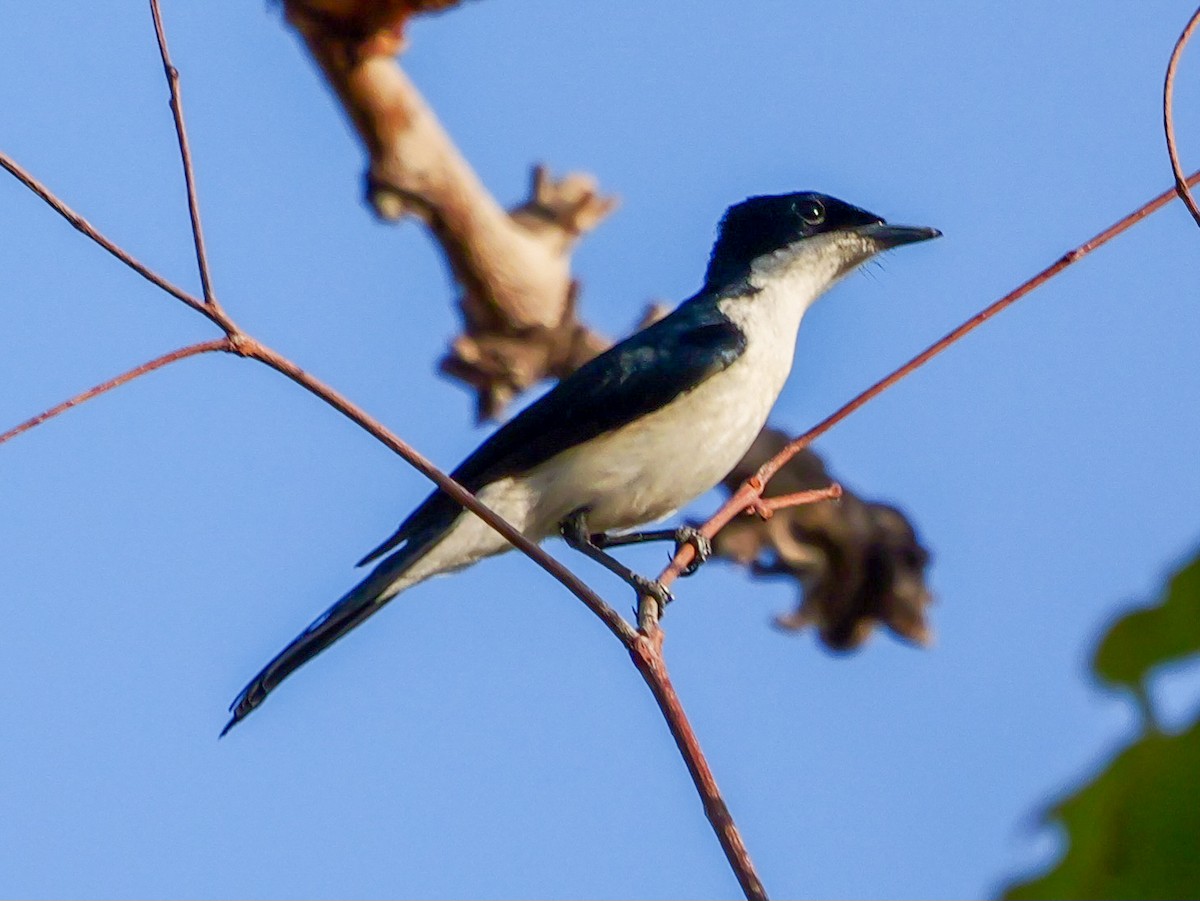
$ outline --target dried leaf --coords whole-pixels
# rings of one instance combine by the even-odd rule
[[[719,555],[751,567],[756,575],[791,577],[798,582],[801,598],[795,611],[776,617],[776,625],[785,630],[815,628],[824,644],[835,650],[852,650],[863,643],[879,622],[904,639],[926,646],[933,638],[924,613],[932,598],[923,578],[930,557],[904,513],[889,505],[865,501],[847,490],[839,500],[786,508],[764,521],[749,513],[738,517],[717,536],[713,548]],[[770,482],[764,495],[770,497],[828,486],[832,480],[819,456],[807,449],[792,459]],[[789,438],[778,430],[766,429],[723,484],[731,493],[786,444]]]

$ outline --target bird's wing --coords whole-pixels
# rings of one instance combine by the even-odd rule
[[[586,364],[488,438],[452,475],[472,492],[505,475],[523,472],[565,450],[660,408],[734,362],[744,349],[744,336],[738,328],[715,310],[697,315],[694,309],[688,316],[671,315]],[[252,712],[285,677],[385,606],[387,592],[409,567],[434,546],[463,509],[440,490],[431,495],[388,540],[365,559],[364,564],[392,551],[364,580],[317,619],[259,672],[231,705],[232,716],[222,735]]]
[[[499,478],[524,472],[562,452],[659,409],[733,363],[744,351],[745,337],[741,330],[716,309],[703,309],[687,303],[673,313],[589,361],[489,437],[451,475],[473,493]],[[373,561],[412,537],[439,532],[461,514],[461,506],[439,490],[431,494],[400,526],[392,536],[363,559],[359,566]]]

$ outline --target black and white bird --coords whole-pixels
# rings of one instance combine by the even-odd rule
[[[606,553],[603,548],[658,538],[695,542],[702,558],[708,549],[699,534],[684,528],[629,534],[627,530],[662,519],[715,486],[736,465],[760,431],[790,372],[799,324],[809,306],[838,280],[880,252],[940,236],[936,229],[890,225],[874,214],[818,192],[752,197],[731,207],[723,217],[701,289],[667,316],[591,360],[486,439],[451,475],[534,542],[558,535],[638,588],[667,600],[663,586],[635,574]],[[237,697],[222,735],[254,710],[288,675],[372,615],[401,592],[433,576],[458,570],[512,547],[502,536],[440,491],[435,491],[361,565],[379,560],[370,574],[278,654]]]

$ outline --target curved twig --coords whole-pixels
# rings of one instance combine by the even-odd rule
[[[1173,112],[1174,82],[1178,63],[1184,49],[1200,22],[1200,8],[1197,8],[1178,38],[1170,57],[1164,81],[1163,110],[1164,133],[1171,166],[1176,182],[1176,191],[1183,200],[1196,223],[1200,226],[1200,208],[1191,192],[1189,180],[1185,178],[1176,147]]]
[[[229,338],[221,338],[191,345],[175,350],[151,360],[97,385],[23,422],[0,435],[0,445],[13,438],[72,408],[133,380],[177,361],[208,352],[223,351],[228,352],[234,350]]]
[[[777,510],[811,504],[824,500],[837,500],[843,496],[844,491],[841,485],[835,482],[824,488],[801,491],[767,498],[757,498],[751,505],[751,510],[764,520],[770,518]]]

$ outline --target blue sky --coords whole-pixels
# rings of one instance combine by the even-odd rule
[[[561,587],[515,554],[420,587],[291,680],[258,715],[218,743],[226,705],[260,665],[353,582],[352,563],[388,533],[429,486],[381,446],[274,374],[224,357],[187,361],[77,410],[0,448],[0,590],[6,626],[0,669],[5,765],[0,771],[0,872],[9,895],[723,897],[737,892],[664,726],[621,649]],[[1085,776],[1127,737],[1132,718],[1124,703],[1088,685],[1084,664],[1104,623],[1154,588],[1200,541],[1197,229],[1177,203],[1045,287],[836,428],[819,443],[837,476],[866,495],[902,504],[934,553],[936,647],[921,652],[882,636],[845,658],[767,627],[793,593],[717,565],[683,584],[666,623],[673,675],[766,884],[778,897],[974,897],[1055,853],[1054,837],[1030,829],[1045,798]],[[531,162],[593,172],[623,205],[577,252],[584,318],[613,335],[626,334],[649,299],[681,299],[696,288],[720,211],[749,193],[818,188],[900,221],[941,227],[944,240],[893,256],[841,285],[805,319],[793,374],[772,421],[797,433],[1004,291],[1170,184],[1158,110],[1165,59],[1192,6],[1181,2],[975,3],[899,15],[893,3],[602,4],[485,0],[416,24],[405,65],[490,188],[507,204],[521,199]],[[377,224],[360,203],[361,152],[301,48],[269,4],[166,2],[164,12],[185,96],[218,294],[244,327],[350,395],[446,468],[479,442],[467,393],[432,372],[455,322],[444,264],[420,228]],[[111,236],[169,277],[196,287],[179,168],[148,12],[141,2],[7,7],[0,35],[0,144]],[[0,178],[0,427],[6,427],[112,374],[213,331],[81,238],[12,180]],[[1196,49],[1184,58],[1176,106],[1184,162],[1200,160]],[[1161,695],[1178,723],[1200,697],[1194,668],[1170,676]],[[612,601],[626,605],[624,587],[590,565],[572,561]],[[656,570],[661,549],[630,556]]]

